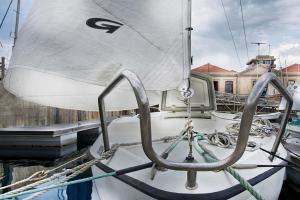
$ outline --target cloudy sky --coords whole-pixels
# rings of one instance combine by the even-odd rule
[[[239,57],[237,57],[228,27],[221,1],[222,0],[193,0],[193,45],[194,67],[204,64],[211,63],[229,69],[240,71],[245,68],[245,64],[248,60],[243,31],[241,12],[239,0],[223,0],[225,8],[236,45]],[[300,62],[300,4],[299,0],[242,0],[244,15],[248,48],[250,58],[256,56],[258,47],[250,43],[255,42],[265,42],[266,44],[261,46],[260,54],[268,54],[269,50],[268,43],[271,44],[271,54],[277,58],[277,66],[284,65],[286,59],[287,65]],[[11,52],[11,48],[14,25],[16,4],[16,0],[14,0],[11,8],[0,32],[0,40],[3,47],[0,46],[0,55],[9,56]],[[22,0],[21,9],[21,26],[31,6],[32,0]],[[0,0],[0,18],[1,20],[11,0]]]
[[[0,56],[10,57],[14,34],[14,29],[16,14],[17,0],[13,0],[13,1],[0,31],[0,43],[1,41],[0,48]],[[20,21],[20,28],[24,22],[24,20],[28,13],[30,9],[32,2],[32,0],[21,0]],[[0,24],[2,20],[9,5],[11,1],[12,0],[0,0]]]
[[[248,60],[243,31],[241,12],[239,0],[223,0],[225,8],[237,47],[238,52],[242,66],[240,66],[238,59],[236,55],[230,33],[227,24],[222,5],[220,0],[193,0],[194,13],[193,18],[195,32],[193,36],[193,53],[195,58],[194,65],[200,65],[209,62],[226,68],[240,71]],[[249,53],[250,58],[256,56],[257,52],[257,46],[250,43],[254,42],[264,42],[268,44],[261,46],[261,54],[268,54],[269,50],[268,43],[271,44],[271,54],[277,58],[277,66],[280,66],[279,57],[283,67],[286,59],[288,64],[300,63],[300,0],[242,0]]]

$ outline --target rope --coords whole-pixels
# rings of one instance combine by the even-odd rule
[[[116,174],[116,172],[109,172],[111,173],[107,173],[100,175],[92,177],[80,179],[81,180],[76,180],[68,182],[62,183],[55,185],[51,185],[51,186],[34,189],[17,193],[18,194],[2,195],[0,196],[0,200],[10,198],[14,198],[18,196],[35,193],[47,190],[64,187],[71,185],[77,184],[81,183],[98,179],[111,176],[115,176]]]
[[[258,200],[264,200],[264,199],[255,189],[249,182],[245,179],[235,170],[231,167],[227,167],[223,169],[228,172],[230,174],[248,191]],[[196,136],[194,139],[194,146],[196,150],[200,155],[204,153],[208,154],[210,157],[211,158],[207,157],[205,158],[210,160],[210,162],[214,162],[218,160],[219,160],[212,152],[203,145],[199,144],[198,140],[201,139],[203,139],[203,134],[199,134],[200,137]]]
[[[58,188],[65,187],[67,186],[81,183],[98,179],[105,178],[103,177],[117,176],[129,173],[134,172],[148,168],[152,166],[153,164],[153,162],[149,162],[144,164],[131,167],[108,173],[105,173],[101,175],[85,178],[77,180],[69,181],[71,182],[66,182],[54,185],[44,187],[30,190],[21,192],[17,194],[6,195],[2,195],[0,196],[0,200],[3,199],[9,198],[13,198],[21,195],[25,195],[27,194],[43,192],[43,191]]]
[[[234,146],[236,146],[238,134],[239,134],[240,123],[233,123],[226,126],[227,131],[223,132],[219,132],[215,131],[215,133],[207,134],[205,135],[207,140],[210,144],[223,148],[234,148]],[[259,118],[254,120],[251,126],[249,135],[260,138],[269,137],[277,132],[277,128],[272,125],[269,120],[265,120]],[[248,144],[246,148],[246,151],[254,151],[258,149],[260,147],[256,142],[252,141],[248,141]]]
[[[206,134],[206,139],[210,144],[223,148],[233,148],[236,146],[237,142],[237,136],[231,135],[230,133],[216,132],[212,134]],[[248,141],[247,144],[246,151],[254,151],[258,149],[259,149],[259,145],[256,142],[252,141]]]
[[[260,137],[268,137],[272,135],[277,133],[277,128],[272,125],[269,120],[265,120],[259,118],[254,120],[251,126],[250,132],[249,134],[253,136]],[[226,128],[229,133],[233,135],[238,135],[240,126],[240,123],[234,123],[227,125]]]
[[[34,182],[39,181],[46,178],[53,172],[69,164],[87,155],[85,154],[83,155],[82,155],[61,165],[57,167],[50,170],[45,171],[45,170],[40,171],[36,172],[30,176],[24,179],[19,181],[12,184],[1,187],[0,186],[0,190],[4,190],[4,189],[13,187],[22,184],[30,182]]]
[[[10,8],[13,1],[14,0],[11,0],[5,13],[1,21],[0,25],[0,29],[1,29],[5,19],[6,19],[6,17]]]
[[[85,157],[87,155],[85,154],[82,155],[71,160],[67,162],[62,164],[63,165],[59,165],[59,166],[54,168],[50,170],[47,170],[47,174],[48,172],[49,174],[55,171],[56,171],[61,168],[78,160],[81,158]]]
[[[55,174],[50,177],[36,182],[17,189],[0,195],[0,199],[4,196],[8,195],[19,194],[19,193],[37,186],[43,184],[57,179],[61,177],[71,173],[72,174],[63,179],[59,182],[60,185],[61,181],[66,181],[76,176],[85,171],[90,167],[100,161],[108,158],[112,156],[115,152],[119,146],[120,145],[112,145],[111,150],[107,151],[102,153],[99,159],[95,159],[77,166],[72,169],[68,169],[63,172]],[[42,194],[40,193],[40,194],[35,195],[31,198],[33,198]]]
[[[161,155],[162,158],[167,159],[169,155],[187,135],[187,130],[182,130],[178,136],[177,137],[177,138],[170,146],[165,149]],[[163,168],[158,166],[155,164],[154,163],[151,169],[150,176],[151,181],[152,180],[154,180],[157,170],[162,170]]]
[[[88,162],[75,167],[75,170],[71,170],[74,172],[72,174],[64,178],[54,185],[58,185],[68,181],[69,180],[75,178],[75,177],[89,169],[89,168],[102,160],[109,158],[114,154],[119,147],[121,145],[116,144],[114,145],[113,145],[109,151],[103,152],[99,159],[95,159]],[[49,191],[50,190],[43,190],[43,191],[36,193],[30,196],[23,200],[31,200],[39,196],[40,196]]]
[[[99,159],[95,159],[83,164],[77,166],[72,169],[64,170],[66,171],[56,174],[55,174],[48,178],[45,178],[50,174],[59,169],[85,156],[86,156],[86,154],[82,155],[59,166],[50,170],[44,171],[40,171],[35,173],[29,177],[25,179],[10,185],[0,188],[0,190],[14,186],[30,182],[35,182],[30,184],[3,194],[1,195],[8,195],[18,193],[48,182],[52,182],[57,179],[68,174],[71,174],[64,179],[63,179],[59,182],[67,181],[75,177],[89,168],[102,160],[107,159],[112,157],[112,156],[116,151],[119,147],[123,147],[137,145],[141,144],[141,142],[134,142],[132,143],[126,143],[116,144],[112,145],[111,150],[106,152],[102,153]],[[168,142],[176,139],[180,136],[167,136],[162,138],[154,140],[152,141],[155,142],[161,141]],[[37,195],[38,196],[42,194]],[[33,198],[37,196],[32,197]]]
[[[3,189],[9,188],[22,184],[29,182],[33,182],[43,179],[47,177],[47,173],[46,175],[45,171],[40,171],[36,172],[27,178],[22,180],[6,186],[1,187],[0,190],[5,190]]]

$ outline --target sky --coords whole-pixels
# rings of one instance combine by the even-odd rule
[[[15,27],[16,13],[17,4],[17,0],[13,0],[13,1],[6,17],[2,27],[0,30],[0,43],[1,41],[0,48],[0,57],[5,56],[3,57],[9,58],[11,54],[11,52],[13,41]],[[31,6],[33,0],[21,0],[20,13],[20,24],[19,29],[21,28],[24,23],[26,16],[27,16]],[[0,22],[1,22],[9,5],[11,0],[0,0]]]
[[[244,36],[240,4],[240,0],[223,0],[224,5],[235,43],[237,48],[238,56],[236,54],[231,36],[224,13],[221,0],[193,0],[193,12],[192,19],[193,23],[192,46],[192,52],[194,59],[194,67],[209,63],[222,67],[226,69],[240,71],[245,69],[248,59]],[[250,43],[254,42],[263,42],[268,44],[262,45],[260,49],[261,54],[268,54],[270,45],[270,54],[276,57],[276,67],[285,66],[285,60],[288,66],[295,63],[300,63],[300,5],[299,0],[242,0],[242,3],[249,56],[249,60],[257,55],[257,46]],[[16,4],[17,0],[13,0],[12,6],[0,32],[0,38],[3,48],[0,47],[0,56],[10,57],[11,49],[13,38]],[[23,24],[28,13],[33,0],[21,0],[21,4],[20,27]],[[0,0],[0,18],[1,20],[11,0]]]
[[[240,60],[241,66],[239,63],[227,24],[222,5],[221,0],[193,0],[193,21],[194,31],[192,43],[193,45],[194,65],[199,66],[208,62],[228,69],[232,69],[238,71],[245,69],[245,64],[248,60],[246,47],[244,37],[240,4],[240,0],[223,0],[225,8],[233,34]],[[242,0],[242,5],[243,9],[249,57],[250,59],[256,56],[258,52],[257,45],[250,44],[253,42],[263,42],[268,44],[261,46],[260,54],[268,54],[270,45],[270,53],[277,59],[276,63],[277,67],[284,67],[286,59],[287,65],[296,63],[300,63],[300,0]]]

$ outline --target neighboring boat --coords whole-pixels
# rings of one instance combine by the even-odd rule
[[[202,75],[196,74],[190,76],[191,56],[191,0],[145,0],[141,1],[131,0],[53,0],[51,1],[36,1],[16,43],[4,83],[5,87],[18,97],[38,103],[64,108],[90,110],[100,109],[103,138],[99,137],[90,150],[90,155],[95,158],[100,158],[104,155],[110,155],[109,159],[103,161],[92,168],[94,174],[131,167],[151,162],[152,168],[95,181],[99,199],[250,199],[252,194],[259,199],[277,199],[285,174],[285,168],[280,165],[282,161],[264,152],[260,148],[270,150],[271,154],[279,153],[281,157],[286,157],[286,152],[280,143],[286,124],[292,103],[290,96],[273,73],[266,73],[258,79],[247,101],[240,121],[224,119],[210,114],[215,108],[215,100],[211,81]],[[282,123],[277,135],[271,134],[270,127],[262,126],[259,133],[251,127],[258,99],[268,83],[272,83],[288,100]],[[139,115],[115,119],[106,127],[105,110],[131,109],[138,107]],[[160,104],[160,112],[150,113],[150,105]],[[227,132],[226,127],[231,126],[237,132]],[[129,83],[118,83],[125,78]],[[256,132],[255,136],[249,136],[250,132]],[[255,185],[253,189],[246,180]],[[235,179],[239,179],[243,186]],[[238,170],[232,168],[244,168]]]

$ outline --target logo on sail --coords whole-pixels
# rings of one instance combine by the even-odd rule
[[[120,27],[124,25],[118,22],[106,19],[100,18],[91,18],[87,20],[86,23],[89,27],[97,29],[107,30],[106,33],[110,33],[111,34],[113,33],[120,28]]]

